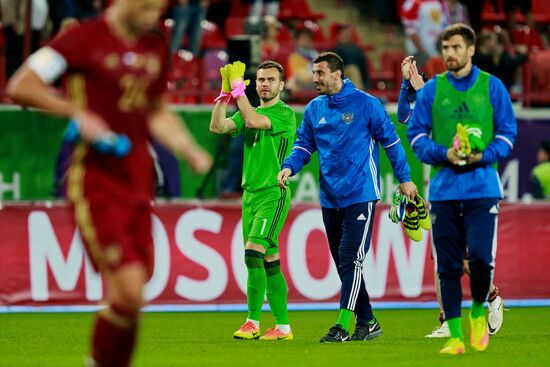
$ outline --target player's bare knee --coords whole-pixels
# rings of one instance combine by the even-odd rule
[[[265,256],[264,261],[267,263],[271,263],[275,261],[280,260],[280,256],[279,253],[275,253],[277,254],[273,254],[267,255]]]
[[[143,307],[144,303],[143,292],[142,288],[129,286],[118,290],[114,301],[118,304],[123,305],[123,307],[129,311],[138,313],[142,306]]]
[[[139,264],[129,264],[117,270],[113,275],[110,284],[112,291],[113,300],[118,303],[124,305],[129,309],[138,311],[144,305],[143,290],[147,277],[147,273],[145,268]]]
[[[266,250],[264,246],[250,242],[247,242],[246,246],[245,247],[246,250],[251,250],[259,252],[263,254],[265,254]]]

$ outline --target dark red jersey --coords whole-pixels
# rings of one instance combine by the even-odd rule
[[[149,150],[149,135],[148,122],[153,104],[165,92],[168,63],[168,49],[163,36],[152,31],[131,43],[115,34],[107,23],[104,18],[99,18],[69,29],[51,42],[49,46],[62,55],[68,63],[66,82],[67,91],[71,99],[78,105],[102,116],[113,132],[126,134],[131,139],[132,149],[126,158],[116,158],[110,155],[101,154],[90,148],[82,150],[83,176],[79,182],[84,185],[82,194],[89,196],[105,194],[127,200],[151,200],[154,189],[154,173],[152,159]]]

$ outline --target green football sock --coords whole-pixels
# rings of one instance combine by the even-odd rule
[[[485,315],[484,303],[479,303],[473,300],[472,299],[471,312],[471,316],[474,320],[475,319],[482,316],[484,317]]]
[[[461,340],[463,343],[464,339],[464,338],[462,330],[462,321],[461,317],[458,317],[454,318],[445,320],[448,324],[450,330],[451,338],[457,338]]]
[[[245,250],[245,262],[248,271],[247,288],[248,318],[254,320],[260,321],[261,310],[264,300],[266,289],[266,274],[263,262],[264,254],[254,250]]]
[[[344,330],[349,331],[349,327],[350,321],[353,315],[353,311],[351,311],[347,309],[340,309],[340,314],[337,323],[341,325]]]
[[[280,269],[280,261],[278,260],[271,262],[264,262],[267,279],[267,298],[277,325],[289,325],[287,302],[288,288],[283,274]]]

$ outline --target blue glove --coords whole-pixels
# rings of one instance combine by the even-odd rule
[[[99,152],[103,154],[111,154],[118,158],[122,158],[128,155],[131,149],[131,140],[124,134],[118,134],[110,132],[93,142],[93,147]],[[75,145],[80,139],[80,135],[78,123],[74,120],[71,120],[65,131],[63,139],[64,141]]]

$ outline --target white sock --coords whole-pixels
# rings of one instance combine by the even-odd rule
[[[256,328],[259,328],[260,324],[260,322],[256,320],[254,320],[247,318],[247,320],[245,321],[253,323]]]
[[[288,334],[291,330],[290,325],[286,324],[285,325],[281,325],[277,324],[275,328],[282,332],[286,334]]]

